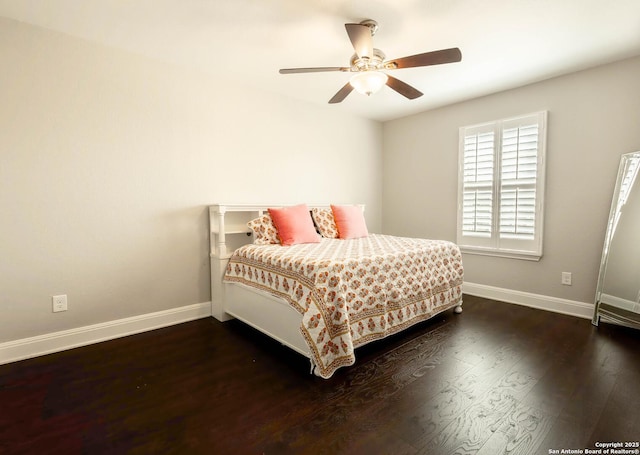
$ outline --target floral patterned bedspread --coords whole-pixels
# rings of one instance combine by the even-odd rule
[[[265,291],[284,299],[302,315],[301,332],[309,347],[316,374],[327,379],[340,367],[355,363],[354,349],[368,342],[395,333],[460,303],[462,296],[463,268],[460,250],[456,244],[446,241],[408,238],[374,234],[365,238],[348,240],[324,239],[319,243],[288,246],[274,245],[245,245],[234,252],[227,267],[224,281],[237,282]]]

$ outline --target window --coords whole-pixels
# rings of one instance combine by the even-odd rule
[[[539,260],[542,254],[542,240],[544,185],[544,167],[546,135],[546,111],[535,114],[478,125],[460,128],[459,147],[459,169],[458,224],[457,241],[463,252]]]

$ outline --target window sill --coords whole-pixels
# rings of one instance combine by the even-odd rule
[[[543,254],[536,252],[521,251],[515,250],[499,250],[465,246],[459,245],[460,249],[462,253],[476,255],[499,257],[531,261],[539,261]]]

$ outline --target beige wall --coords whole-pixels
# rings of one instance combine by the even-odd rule
[[[367,204],[366,217],[372,231],[381,229],[381,124],[342,114],[336,109],[316,107],[240,87],[217,76],[188,72],[169,65],[5,19],[0,21],[0,342],[210,301],[206,204],[214,203],[240,203],[355,202]],[[52,314],[51,295],[68,294],[69,312]]]
[[[383,232],[392,234],[456,240],[456,225],[458,127],[544,110],[548,110],[547,174],[543,256],[540,262],[469,255],[464,255],[465,281],[472,283],[589,303],[593,302],[602,246],[620,155],[640,149],[640,57],[573,74],[385,123],[383,130]],[[562,271],[573,272],[573,286],[562,286],[560,281]]]

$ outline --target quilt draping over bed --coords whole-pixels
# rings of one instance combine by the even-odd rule
[[[447,241],[419,239],[372,234],[365,238],[348,240],[327,239],[315,244],[302,244],[285,247],[278,245],[245,245],[234,252],[227,267],[224,281],[237,282],[266,291],[287,301],[302,315],[301,332],[307,343],[318,375],[327,379],[341,366],[351,365],[355,362],[354,349],[370,341],[382,338],[424,320],[459,303],[462,296],[463,268],[460,250],[456,244]]]

